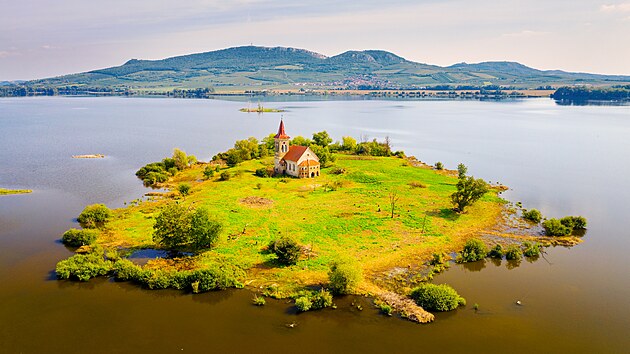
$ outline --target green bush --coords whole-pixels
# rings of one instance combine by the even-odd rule
[[[95,253],[81,254],[77,254],[67,259],[58,262],[56,266],[56,274],[59,279],[76,279],[82,281],[86,281],[94,277],[108,274],[112,269],[112,262],[104,259],[102,252],[93,252]]]
[[[531,209],[523,212],[523,218],[530,221],[535,223],[539,223],[542,219],[542,214],[536,209]]]
[[[511,245],[507,247],[505,254],[507,260],[519,260],[522,258],[522,254],[521,250],[518,246],[514,245]]]
[[[183,182],[178,185],[178,193],[179,191],[180,195],[185,196],[189,195],[191,189],[191,185],[188,183]]]
[[[295,304],[297,309],[301,312],[305,312],[310,310],[312,306],[312,302],[310,301],[309,297],[305,296],[302,296],[295,299]]]
[[[153,241],[160,246],[166,249],[174,251],[180,251],[188,249],[193,250],[198,250],[212,247],[218,241],[222,228],[222,224],[210,218],[208,211],[202,207],[192,210],[180,204],[175,203],[171,203],[162,208],[160,212],[155,219],[153,237]]]
[[[524,251],[523,250],[523,255],[527,257],[537,257],[540,255],[542,246],[539,243],[527,241],[523,243]]]
[[[258,168],[255,172],[255,175],[259,177],[264,177],[262,178],[270,177],[270,175],[269,170],[265,167],[260,167],[262,168]]]
[[[111,212],[109,208],[103,204],[94,204],[86,207],[81,213],[77,219],[83,228],[95,228],[101,226],[108,221],[111,216]]]
[[[384,302],[379,302],[376,304],[377,306],[383,314],[390,316],[392,315],[393,309],[391,306]]]
[[[278,258],[278,261],[283,264],[288,265],[296,264],[301,254],[301,247],[292,237],[284,236],[270,243],[269,248]]]
[[[502,259],[504,252],[502,247],[500,244],[496,244],[488,253],[487,256],[491,258]]]
[[[565,226],[573,230],[576,229],[585,229],[586,227],[587,222],[585,218],[580,216],[567,216],[560,219],[560,223]]]
[[[204,269],[193,271],[190,276],[191,284],[198,284],[193,288],[193,292],[204,292],[212,290],[220,290],[232,287],[239,288],[243,286],[240,281],[244,276],[244,272],[238,267],[221,264],[222,265],[211,265]]]
[[[208,179],[212,178],[213,177],[215,173],[215,169],[210,165],[206,166],[203,173],[205,178]]]
[[[485,258],[487,253],[487,249],[485,245],[481,240],[477,239],[469,239],[466,243],[460,255],[457,260],[459,263],[479,261]]]
[[[457,167],[458,175],[458,179],[462,179],[466,177],[466,172],[467,174],[468,169],[463,163],[459,163]]]
[[[219,180],[222,181],[227,181],[229,180],[231,176],[229,172],[227,171],[221,172]]]
[[[330,266],[330,269],[328,274],[329,278],[329,284],[330,288],[334,294],[347,294],[360,283],[362,276],[361,268],[354,262],[350,260],[343,260],[341,261],[333,261]]]
[[[426,283],[419,286],[412,290],[411,295],[410,295],[418,305],[429,311],[449,311],[455,309],[461,305],[465,305],[465,299],[460,296],[453,288],[445,284],[438,285]]]
[[[444,168],[444,166],[442,162],[436,162],[435,165],[436,170],[443,170]]]
[[[472,177],[465,177],[458,180],[457,187],[457,191],[451,195],[452,202],[455,206],[455,210],[459,212],[464,212],[465,208],[473,204],[486,194],[489,189],[487,183],[481,179],[476,179]]]
[[[94,230],[88,230],[68,229],[62,236],[62,242],[67,245],[74,247],[80,247],[85,245],[89,245],[95,242],[98,235],[98,231]]]
[[[257,306],[264,306],[266,303],[266,301],[264,297],[262,296],[254,295],[253,299],[252,300],[253,304]]]
[[[116,279],[126,281],[136,281],[140,279],[142,275],[143,269],[139,266],[135,264],[127,259],[120,259],[114,263],[113,268],[114,274]]]
[[[543,227],[547,236],[565,236],[569,235],[572,231],[572,229],[562,224],[560,220],[553,218],[551,219],[545,220],[542,224]]]
[[[321,309],[332,306],[333,302],[333,297],[331,293],[323,289],[312,294],[310,300],[312,304],[311,309],[314,310]]]

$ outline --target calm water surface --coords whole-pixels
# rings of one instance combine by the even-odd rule
[[[558,106],[546,98],[512,102],[444,101],[376,101],[266,102],[266,106],[283,109],[287,132],[293,136],[326,130],[338,140],[342,135],[375,138],[390,137],[395,147],[430,163],[441,161],[451,168],[464,161],[473,175],[511,186],[506,198],[530,208],[537,208],[550,217],[578,214],[589,218],[589,228],[584,243],[571,249],[549,248],[546,258],[511,269],[506,264],[482,263],[464,266],[457,265],[435,279],[437,283],[451,283],[468,301],[468,307],[438,315],[435,324],[420,325],[378,315],[366,298],[363,312],[350,308],[351,299],[338,300],[339,309],[295,315],[284,301],[271,301],[263,308],[252,306],[249,291],[230,291],[191,295],[173,291],[144,291],[128,284],[99,279],[85,283],[55,281],[52,271],[57,261],[71,254],[58,240],[86,204],[100,202],[117,208],[147,192],[133,174],[140,166],[168,155],[175,146],[204,159],[230,147],[235,140],[251,136],[262,137],[276,130],[279,114],[256,115],[237,112],[245,103],[214,100],[199,100],[100,98],[25,98],[0,100],[0,187],[34,189],[31,195],[0,196],[0,353],[68,352],[72,353],[161,352],[391,352],[454,351],[477,352],[630,352],[630,236],[628,214],[630,163],[630,107]],[[73,160],[70,155],[104,153],[108,158],[95,160]],[[297,328],[285,327],[295,321]],[[478,302],[480,311],[471,309]]]

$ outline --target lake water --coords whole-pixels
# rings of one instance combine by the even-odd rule
[[[33,194],[0,196],[0,353],[228,352],[301,352],[394,353],[428,351],[465,352],[630,352],[630,225],[628,214],[630,163],[630,106],[559,106],[547,99],[500,102],[460,101],[395,101],[365,100],[265,102],[265,106],[288,110],[283,115],[289,136],[306,135],[326,129],[336,140],[343,135],[374,138],[390,137],[394,147],[429,163],[441,161],[450,169],[463,161],[473,175],[511,187],[505,198],[542,211],[545,216],[584,215],[590,222],[584,243],[574,248],[550,248],[545,258],[510,270],[504,262],[454,266],[434,281],[453,285],[468,300],[468,307],[437,315],[436,322],[425,326],[379,315],[367,299],[340,299],[338,309],[295,315],[286,301],[269,301],[262,309],[251,305],[251,292],[240,290],[191,295],[175,291],[150,291],[101,278],[85,283],[55,281],[53,272],[56,262],[72,254],[57,240],[66,229],[76,226],[74,219],[86,204],[101,202],[117,208],[147,192],[133,173],[141,166],[169,155],[175,146],[204,160],[230,147],[236,139],[265,136],[277,130],[280,114],[250,114],[238,112],[247,103],[230,101],[126,98],[0,98],[0,187],[34,189]],[[106,159],[71,159],[72,154],[106,154]],[[350,307],[351,301],[363,301],[363,312]]]

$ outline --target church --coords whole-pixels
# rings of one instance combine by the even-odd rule
[[[275,143],[274,174],[278,175],[285,174],[295,177],[302,178],[313,178],[320,175],[320,165],[318,156],[307,146],[290,146],[290,138],[285,132],[283,120],[281,120],[278,132],[274,137]]]

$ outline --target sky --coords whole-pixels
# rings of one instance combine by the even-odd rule
[[[130,59],[157,59],[244,45],[296,47],[306,49],[330,56],[349,50],[379,49],[390,51],[411,61],[446,66],[461,62],[516,61],[538,69],[561,69],[567,71],[630,75],[630,0],[596,0],[474,0],[388,0],[384,1],[280,0],[116,0],[99,1],[78,0],[0,0],[0,80],[24,80],[49,77],[120,65]]]

